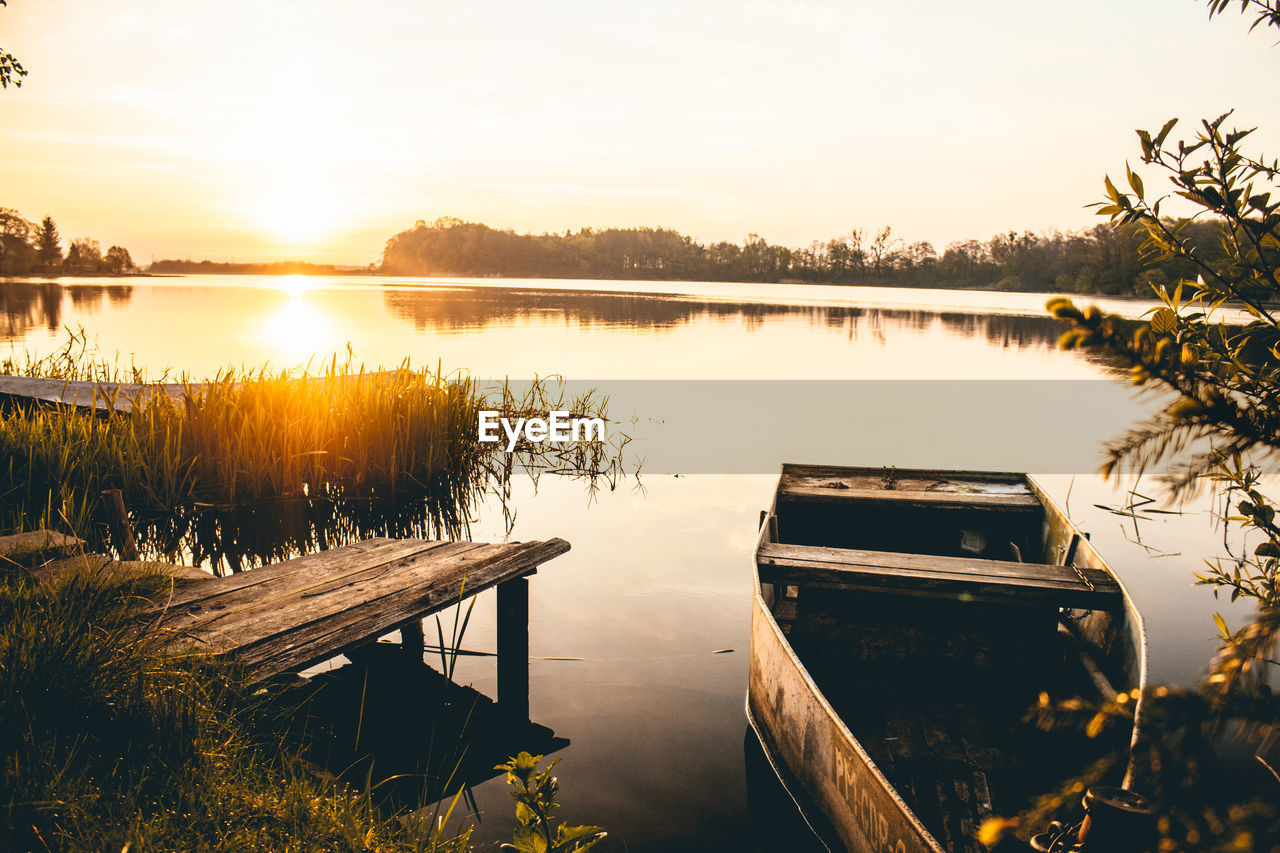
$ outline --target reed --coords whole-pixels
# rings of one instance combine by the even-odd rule
[[[183,551],[232,568],[372,535],[463,536],[473,507],[489,492],[504,497],[514,473],[551,471],[585,477],[594,489],[602,478],[613,486],[621,474],[621,440],[611,445],[523,446],[515,456],[477,439],[478,412],[486,407],[525,417],[560,408],[585,416],[603,415],[608,401],[592,394],[567,401],[553,383],[535,381],[520,395],[506,383],[484,390],[470,377],[402,364],[393,370],[370,370],[334,356],[317,371],[228,370],[202,383],[183,382],[175,395],[158,391],[135,396],[130,412],[105,414],[61,406],[14,406],[0,414],[0,459],[9,489],[0,495],[0,529],[40,527],[89,533],[94,545],[104,544],[92,531],[100,492],[120,488],[138,529],[139,543],[150,555],[172,557]],[[75,336],[73,342],[53,356],[7,365],[20,372],[111,382],[121,378]]]

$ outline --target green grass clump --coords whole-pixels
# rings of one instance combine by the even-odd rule
[[[51,582],[37,582],[14,573],[0,587],[0,811],[0,850],[214,850],[449,851],[466,849],[466,839],[447,837],[438,823],[405,823],[379,813],[367,794],[325,784],[309,774],[281,740],[282,723],[261,695],[253,694],[235,668],[196,657],[175,657],[165,653],[161,635],[128,617],[128,604],[166,582],[153,576],[125,580],[82,572]]]
[[[146,515],[166,515],[200,506],[241,505],[281,499],[368,497],[375,489],[416,488],[431,496],[441,525],[449,523],[447,507],[467,505],[483,482],[480,447],[475,440],[478,399],[471,380],[449,380],[427,370],[363,371],[335,361],[319,375],[255,372],[226,374],[207,383],[185,385],[177,396],[154,392],[138,399],[128,413],[97,414],[67,407],[37,405],[12,408],[5,413],[0,445],[12,490],[7,499],[12,515],[0,523],[13,528],[19,516],[87,528],[100,489],[121,488],[130,507]]]
[[[13,405],[0,413],[0,466],[8,486],[0,495],[0,530],[40,527],[87,534],[95,548],[103,545],[95,522],[102,489],[121,489],[141,545],[153,555],[172,558],[185,553],[214,565],[265,562],[374,535],[456,538],[464,534],[473,507],[489,492],[501,495],[515,470],[545,470],[612,479],[621,471],[619,448],[600,444],[524,447],[518,462],[499,445],[478,442],[478,412],[487,408],[525,416],[559,408],[592,415],[602,414],[605,401],[590,396],[566,402],[538,381],[522,396],[513,396],[508,385],[484,392],[473,379],[403,364],[396,369],[370,371],[334,357],[319,371],[228,371],[207,382],[178,384],[170,393],[154,387],[133,397],[129,412],[100,411],[45,404]],[[67,348],[54,355],[3,368],[28,374],[111,383],[118,380],[91,352]]]

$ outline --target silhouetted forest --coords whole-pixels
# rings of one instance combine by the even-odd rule
[[[380,272],[390,275],[424,275],[822,283],[1047,292],[1077,292],[1150,296],[1150,284],[1170,283],[1196,274],[1184,261],[1143,262],[1140,236],[1133,227],[1101,225],[1075,232],[997,234],[987,241],[969,240],[950,243],[940,255],[930,242],[903,243],[888,226],[872,234],[860,230],[800,249],[771,244],[754,233],[741,244],[719,242],[706,245],[670,229],[648,228],[567,231],[562,234],[520,234],[450,217],[428,223],[422,220],[386,241]],[[1186,222],[1187,233],[1212,258],[1220,243],[1215,222]]]
[[[162,259],[152,262],[148,268],[148,273],[189,274],[224,274],[277,275],[333,275],[339,272],[333,264],[317,264],[299,261],[292,261],[265,263],[229,263],[204,260],[199,261],[187,260]]]
[[[118,275],[134,271],[136,267],[127,249],[118,245],[110,246],[104,254],[98,241],[87,237],[73,239],[64,253],[56,223],[51,216],[46,216],[38,223],[26,220],[14,209],[0,207],[0,275],[8,276],[45,275]]]

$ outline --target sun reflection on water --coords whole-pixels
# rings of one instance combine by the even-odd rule
[[[337,325],[331,316],[306,299],[307,285],[305,276],[288,276],[280,283],[282,288],[290,297],[262,320],[258,337],[274,356],[276,363],[297,364],[318,353],[336,352],[341,346]]]
[[[301,274],[290,274],[280,278],[278,287],[292,297],[299,297],[311,289],[309,277]]]

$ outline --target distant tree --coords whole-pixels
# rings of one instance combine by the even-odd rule
[[[1130,294],[1137,282],[1175,281],[1196,273],[1192,265],[1182,257],[1143,258],[1143,232],[1135,224],[1101,225],[1080,232],[1003,232],[988,239],[950,243],[940,257],[930,242],[903,243],[887,226],[870,232],[859,229],[801,250],[773,244],[753,232],[741,244],[719,242],[707,246],[667,228],[583,229],[555,234],[520,234],[446,216],[429,223],[423,219],[387,240],[380,272],[397,275],[483,275],[617,279],[661,279],[770,282],[793,281],[933,287]],[[1224,258],[1212,222],[1168,219],[1166,224],[1211,259]]]
[[[35,262],[35,253],[32,243],[34,225],[20,216],[16,210],[0,207],[0,273],[7,275],[21,275],[29,271]]]
[[[128,250],[118,245],[113,245],[108,249],[106,254],[103,259],[103,263],[108,271],[114,274],[119,274],[134,267],[134,264]]]
[[[7,88],[11,84],[19,88],[22,84],[22,78],[26,76],[28,72],[12,54],[0,48],[0,88]],[[5,0],[0,0],[0,6],[6,6]]]
[[[41,222],[36,235],[36,247],[38,263],[43,271],[48,272],[62,263],[63,257],[59,234],[55,223],[51,216],[45,216]]]
[[[891,236],[891,226],[886,226],[878,231],[869,248],[871,267],[879,279],[891,264],[892,259],[898,245],[901,241]]]
[[[80,273],[97,272],[101,270],[103,263],[102,255],[99,243],[95,240],[88,238],[80,238],[72,241],[63,266],[71,271]]]

